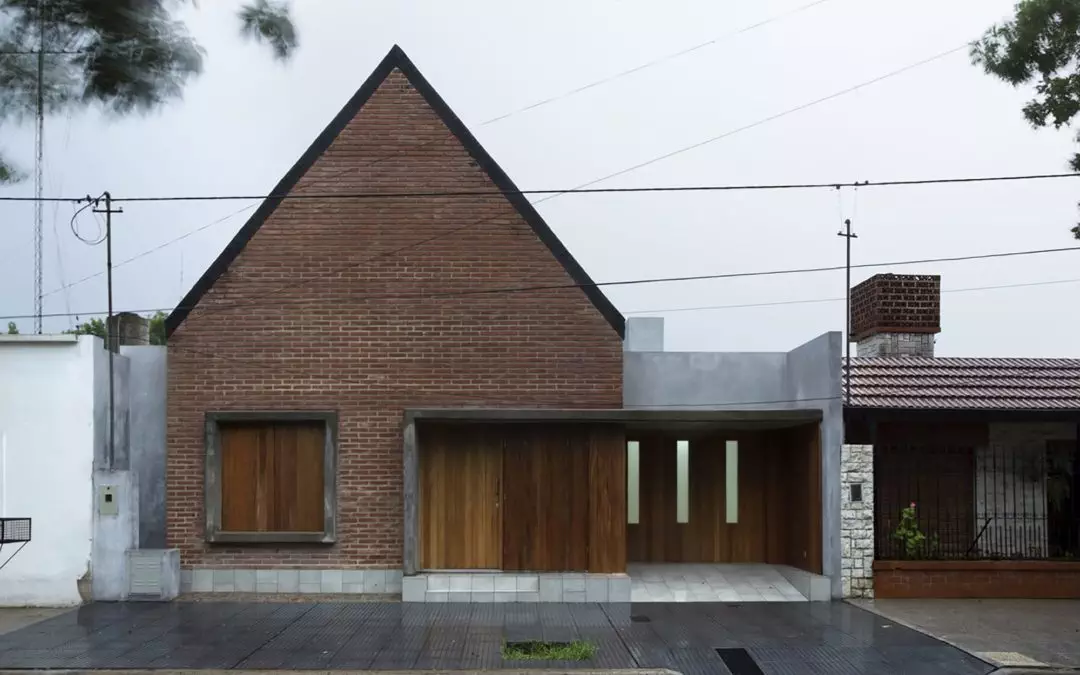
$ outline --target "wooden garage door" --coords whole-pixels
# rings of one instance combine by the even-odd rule
[[[488,569],[558,571],[624,572],[626,556],[625,445],[623,429],[615,425],[551,424],[434,424],[418,427],[419,467],[419,564],[421,569]]]
[[[420,501],[419,526],[420,564],[422,569],[496,569],[500,567],[502,550],[500,500],[502,469],[502,441],[492,430],[478,426],[440,425],[420,430]]]

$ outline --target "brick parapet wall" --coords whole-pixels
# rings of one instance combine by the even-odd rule
[[[402,420],[405,407],[501,407],[620,408],[622,403],[622,344],[618,334],[579,288],[535,292],[445,295],[487,288],[573,284],[569,275],[504,196],[378,200],[284,200],[169,340],[168,387],[167,543],[180,549],[183,567],[332,569],[401,567],[403,545]],[[339,420],[337,543],[331,546],[209,545],[204,541],[204,416],[208,411],[337,411]],[[497,188],[400,72],[394,71],[302,180],[297,190],[319,181],[316,191],[327,192],[435,190],[492,191]]]
[[[1080,562],[1026,561],[876,561],[873,566],[876,598],[1025,598],[1048,599],[1080,599]]]

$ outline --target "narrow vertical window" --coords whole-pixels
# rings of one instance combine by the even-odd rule
[[[726,523],[733,524],[738,523],[738,441],[727,441],[725,449],[726,453],[726,468],[725,472],[726,480],[725,492],[726,496]]]
[[[639,524],[640,458],[639,441],[627,441],[627,524]]]
[[[679,440],[676,446],[676,461],[677,523],[689,523],[689,456],[690,450],[689,441]]]

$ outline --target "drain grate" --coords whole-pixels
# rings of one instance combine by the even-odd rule
[[[650,623],[651,621],[650,617],[642,615],[631,615],[630,620],[635,623]]]
[[[717,648],[716,652],[733,675],[764,675],[761,669],[745,648]]]

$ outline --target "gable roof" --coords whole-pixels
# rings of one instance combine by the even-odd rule
[[[956,358],[877,357],[873,358],[852,358],[851,363],[851,406],[867,408],[980,410],[1080,410],[1080,359],[1004,358]]]
[[[270,197],[264,201],[165,320],[166,335],[170,336],[231,264],[262,225],[305,174],[360,111],[382,82],[397,68],[402,73],[498,188],[560,263],[567,273],[621,338],[625,338],[625,319],[574,258],[519,189],[424,77],[399,46],[395,45],[351,98],[273,189]]]

